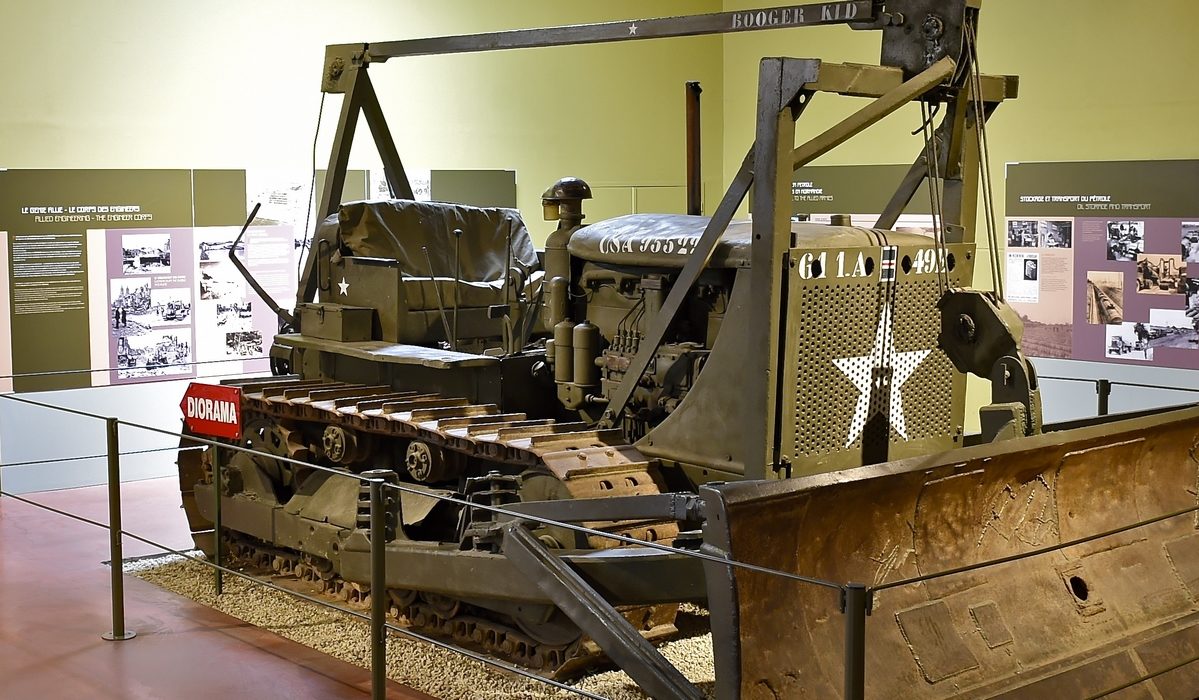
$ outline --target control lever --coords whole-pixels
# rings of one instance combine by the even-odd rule
[[[282,319],[288,326],[295,327],[295,319],[294,315],[279,305],[253,277],[246,267],[236,256],[236,251],[248,229],[261,207],[261,203],[256,203],[229,251],[230,260],[258,295],[278,317]]]

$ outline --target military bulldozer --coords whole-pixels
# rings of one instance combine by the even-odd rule
[[[993,697],[1092,694],[1137,684],[1148,694],[1198,687],[1199,542],[1195,516],[1199,412],[1193,409],[1043,428],[1036,371],[1020,351],[1021,325],[996,278],[991,292],[971,288],[977,254],[998,255],[985,164],[985,123],[999,104],[1016,96],[1017,79],[977,70],[978,0],[866,0],[485,34],[327,47],[322,90],[345,95],[319,211],[294,307],[285,309],[248,279],[282,319],[270,353],[275,376],[240,381],[245,451],[182,452],[180,490],[198,545],[212,551],[215,502],[233,555],[355,602],[380,595],[406,624],[561,677],[604,654],[656,698],[701,697],[650,643],[672,634],[677,603],[699,603],[711,610],[717,697]],[[518,211],[416,201],[367,72],[373,64],[406,56],[626,41],[836,23],[882,34],[882,66],[839,65],[813,59],[767,58],[761,62],[755,140],[713,214],[635,214],[584,225],[587,183],[565,177],[544,193],[545,217],[558,223],[539,255]],[[923,136],[916,158],[879,219],[866,226],[793,222],[789,186],[794,171],[912,101],[922,106]],[[359,115],[366,116],[395,200],[340,203],[348,155]],[[387,500],[386,591],[370,590],[368,525],[358,475],[368,472],[397,486]],[[825,93],[867,98],[858,112],[796,148],[794,125],[812,99]],[[895,222],[925,180],[936,196],[933,235],[894,231]],[[966,374],[991,380],[991,399],[980,411],[981,435],[965,434]],[[980,173],[990,247],[975,246]],[[733,218],[752,190],[751,221]]]

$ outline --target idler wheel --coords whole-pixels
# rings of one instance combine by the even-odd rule
[[[445,480],[453,476],[447,464],[446,456],[441,449],[419,440],[414,440],[409,443],[405,457],[405,466],[410,476],[418,482],[427,483],[433,483]]]
[[[346,464],[356,461],[358,454],[358,438],[356,434],[337,425],[327,425],[322,435],[322,447],[325,454],[332,462],[339,464]]]
[[[555,607],[547,618],[541,619],[532,615],[515,616],[513,619],[524,633],[537,642],[553,646],[563,646],[572,643],[582,635],[581,630],[563,613]]]
[[[433,593],[425,592],[420,595],[428,605],[441,617],[447,619],[454,617],[459,612],[460,606],[459,601],[449,597]]]

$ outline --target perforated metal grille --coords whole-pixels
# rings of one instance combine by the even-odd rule
[[[937,347],[939,315],[936,305],[940,295],[935,278],[901,275],[892,296],[890,338],[880,339],[880,320],[887,311],[886,287],[871,280],[843,283],[792,279],[787,347],[789,376],[793,381],[794,395],[784,397],[784,410],[794,411],[793,456],[815,457],[876,446],[864,441],[883,439],[893,443],[948,435],[954,429],[951,393],[953,385],[953,365]],[[871,357],[881,340],[896,353],[888,357],[892,372],[873,372],[876,363]],[[859,406],[863,393],[858,386],[869,390],[864,405]]]

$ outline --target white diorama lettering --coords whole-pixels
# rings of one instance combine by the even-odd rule
[[[188,417],[224,423],[237,423],[237,406],[232,402],[205,398],[187,397],[187,411]]]

